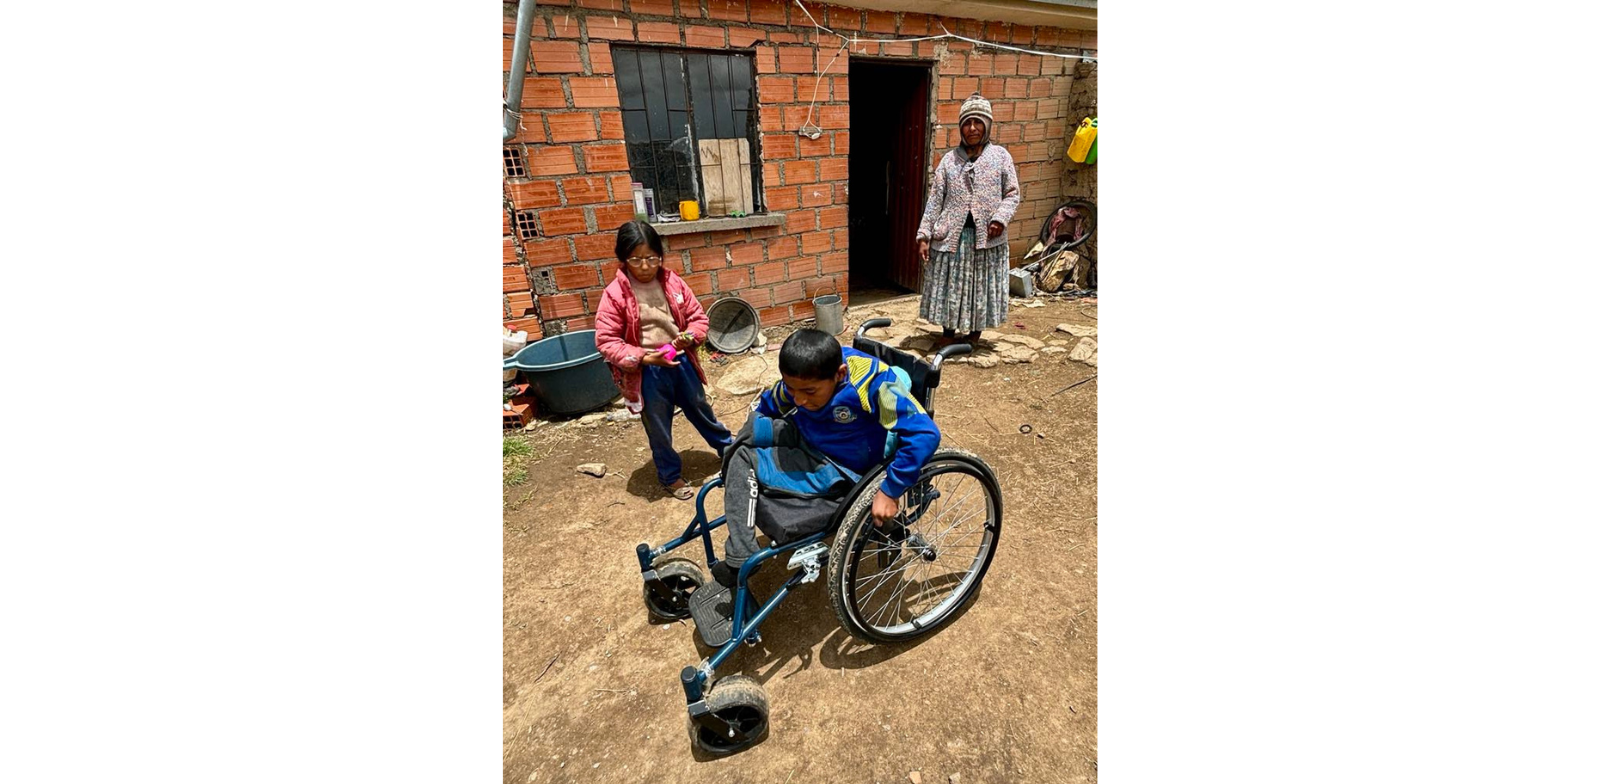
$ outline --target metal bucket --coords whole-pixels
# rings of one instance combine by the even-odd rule
[[[824,331],[832,335],[836,335],[844,329],[842,300],[834,287],[834,293],[814,297],[813,302],[817,329]]]

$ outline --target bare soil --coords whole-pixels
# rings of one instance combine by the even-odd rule
[[[903,782],[914,772],[927,784],[960,774],[960,782],[1096,781],[1097,382],[1057,391],[1098,372],[1057,352],[1024,364],[948,365],[935,405],[945,444],[974,451],[992,465],[1001,481],[1005,515],[997,553],[979,594],[956,620],[933,635],[905,644],[881,646],[857,641],[841,628],[829,604],[824,580],[799,587],[762,627],[764,640],[733,655],[716,676],[744,673],[764,684],[773,710],[767,740],[729,758],[701,758],[692,749],[678,672],[709,655],[688,621],[655,626],[647,620],[634,546],[644,540],[656,546],[679,534],[693,516],[693,505],[661,492],[639,422],[545,423],[525,433],[533,455],[519,459],[527,479],[506,487],[504,523],[504,778],[506,782]],[[1046,300],[1043,308],[1013,306],[1004,332],[1072,345],[1079,339],[1053,329],[1060,322],[1095,325],[1095,306],[1079,300]],[[689,482],[697,486],[719,469],[714,453],[680,416],[673,430]],[[915,317],[915,296],[850,309],[846,329],[879,314],[909,325]],[[732,430],[743,424],[752,396],[713,391],[713,408]],[[764,596],[789,574],[773,562],[754,581]],[[603,479],[577,474],[574,466],[592,461],[609,466]],[[673,552],[704,564],[704,549],[693,543]],[[726,365],[706,363],[713,385]],[[784,330],[770,330],[773,357]],[[712,491],[712,509],[720,514],[720,491]],[[724,533],[713,535],[719,554]]]

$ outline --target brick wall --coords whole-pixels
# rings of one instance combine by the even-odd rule
[[[767,326],[814,317],[810,297],[834,285],[848,297],[849,59],[853,56],[928,62],[933,67],[932,164],[958,139],[955,121],[961,101],[976,89],[994,101],[995,140],[1009,149],[1017,163],[1024,198],[1014,221],[1013,255],[1018,260],[1030,245],[1039,220],[1060,201],[1072,61],[986,48],[955,40],[856,44],[845,52],[838,38],[814,28],[798,7],[779,0],[555,0],[539,2],[524,85],[521,130],[508,145],[522,152],[527,175],[505,179],[504,322],[548,334],[591,327],[603,288],[615,275],[614,228],[632,216],[631,190],[610,48],[613,42],[730,48],[753,51],[765,198],[769,211],[785,215],[781,226],[666,236],[667,265],[684,276],[705,304],[733,294],[752,302]],[[941,21],[951,32],[998,43],[1070,54],[1095,48],[1094,34],[899,12],[869,11],[807,3],[816,20],[838,31],[878,37],[937,35]],[[505,5],[504,66],[509,70],[517,4]],[[515,230],[518,211],[535,218],[542,236],[524,241]],[[823,133],[815,140],[796,135],[816,97],[810,119]]]

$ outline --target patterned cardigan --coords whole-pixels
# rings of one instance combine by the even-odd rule
[[[968,164],[965,153],[958,148],[948,151],[934,171],[929,195],[917,234],[917,240],[931,239],[933,249],[955,253],[966,217],[970,212],[976,228],[976,249],[1006,246],[1008,238],[1006,231],[992,239],[988,238],[986,228],[990,220],[1009,225],[1020,201],[1018,176],[1011,156],[1005,148],[990,142],[973,164],[975,188],[968,189],[964,169]]]

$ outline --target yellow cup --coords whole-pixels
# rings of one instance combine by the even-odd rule
[[[681,220],[690,221],[694,221],[700,218],[699,206],[697,202],[692,200],[687,200],[679,202]]]

